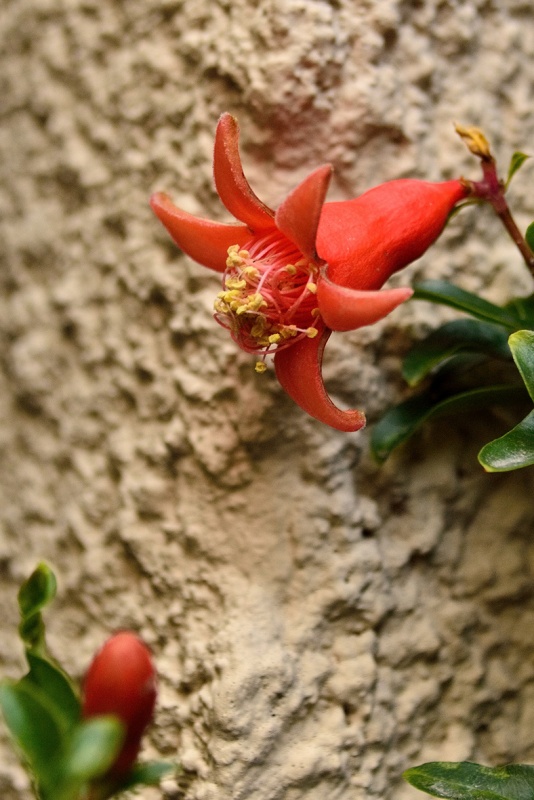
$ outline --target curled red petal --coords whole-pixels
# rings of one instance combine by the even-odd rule
[[[317,300],[322,319],[329,328],[336,331],[347,331],[375,323],[387,315],[399,305],[409,299],[413,294],[413,290],[406,287],[372,291],[368,290],[355,290],[340,286],[330,280],[323,274],[318,281],[317,292]]]
[[[274,359],[276,374],[281,386],[294,401],[312,417],[340,431],[356,431],[365,426],[365,415],[360,410],[350,410],[344,411],[336,407],[327,394],[324,385],[321,368],[324,349],[331,332],[329,329],[324,329],[322,334],[313,339],[306,338],[276,353]]]
[[[249,226],[253,232],[264,230],[273,226],[274,212],[265,205],[256,195],[251,188],[243,172],[239,150],[239,127],[236,119],[228,113],[224,113],[220,118],[216,130],[214,150],[214,176],[216,188],[222,202],[232,215]]]
[[[294,243],[305,256],[312,260],[317,260],[316,243],[317,231],[321,214],[332,172],[332,165],[323,165],[315,170],[294,189],[276,211],[275,220],[277,228]]]
[[[251,232],[246,225],[226,224],[198,218],[176,207],[166,194],[159,192],[152,195],[150,202],[151,207],[158,218],[166,228],[177,245],[194,260],[203,265],[219,272],[224,272],[226,265],[227,251],[230,246],[237,244],[241,247],[251,239]]]

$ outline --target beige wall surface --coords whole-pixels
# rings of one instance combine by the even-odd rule
[[[534,761],[534,632],[532,471],[486,477],[476,463],[477,448],[492,435],[487,418],[436,422],[379,469],[368,454],[368,432],[341,434],[306,417],[281,391],[271,370],[261,376],[211,317],[219,279],[178,252],[146,204],[151,190],[165,190],[189,212],[229,220],[213,189],[211,157],[215,123],[221,111],[232,111],[241,123],[243,162],[252,185],[265,202],[275,206],[314,166],[331,161],[336,171],[329,198],[349,198],[385,179],[410,176],[436,180],[479,172],[453,131],[453,122],[482,125],[504,164],[515,149],[534,150],[532,3],[509,0],[4,0],[0,12],[0,417],[1,614],[0,658],[5,675],[19,675],[23,663],[16,635],[16,589],[40,558],[55,565],[60,595],[48,617],[52,650],[78,678],[109,631],[131,626],[152,646],[160,674],[159,711],[144,754],[182,761],[181,780],[141,795],[194,800],[313,800],[407,799],[421,796],[402,782],[402,769],[426,760]],[[335,402],[365,408],[371,424],[402,393],[398,364],[411,339],[450,314],[411,302],[374,327],[332,337],[324,371]],[[445,277],[502,303],[512,292],[530,291],[517,254],[486,210],[468,209],[455,218],[437,245],[401,277]],[[0,793],[4,800],[31,795],[1,728]],[[522,226],[533,218],[532,167],[527,165],[513,185],[512,202]]]

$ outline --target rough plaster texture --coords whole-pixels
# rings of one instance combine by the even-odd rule
[[[403,768],[428,759],[478,759],[488,763],[534,759],[534,617],[531,472],[489,477],[480,473],[474,454],[493,429],[485,419],[434,424],[380,470],[368,458],[367,433],[339,434],[307,418],[281,393],[272,374],[259,376],[210,318],[217,279],[178,254],[146,207],[150,190],[164,189],[191,212],[227,219],[211,187],[211,146],[218,113],[228,109],[240,117],[247,174],[262,198],[275,205],[312,167],[330,160],[337,170],[331,197],[349,197],[384,179],[408,175],[438,179],[477,170],[452,132],[453,120],[483,125],[502,159],[534,142],[532,4],[515,0],[232,0],[4,0],[0,11],[1,449],[1,661],[10,676],[22,669],[16,634],[15,589],[41,557],[57,567],[61,596],[49,617],[51,646],[78,677],[109,630],[126,625],[139,630],[153,648],[161,676],[161,700],[146,753],[179,759],[185,768],[179,783],[144,792],[144,798],[279,800],[418,797],[400,778]],[[425,305],[412,303],[373,328],[332,338],[327,363],[328,386],[340,402],[364,406],[372,421],[400,393],[399,357],[410,341],[440,317]],[[446,276],[498,300],[527,287],[517,255],[488,214],[470,211],[456,219],[443,238],[407,275]],[[30,797],[23,775],[3,739],[0,793],[4,800]],[[527,165],[512,194],[522,224],[534,213]]]

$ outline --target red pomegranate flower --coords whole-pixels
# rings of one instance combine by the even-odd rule
[[[136,761],[144,732],[152,719],[156,698],[156,674],[148,648],[137,636],[128,631],[120,631],[107,640],[94,658],[84,678],[82,715],[84,719],[110,714],[116,715],[125,726],[125,737],[121,750],[109,772],[110,777],[116,779],[127,775]]]
[[[154,193],[150,206],[181,249],[199,263],[223,274],[223,287],[215,302],[215,318],[245,351],[260,355],[256,370],[265,371],[265,356],[273,353],[277,379],[288,394],[311,416],[342,431],[356,431],[365,425],[365,415],[359,410],[340,411],[330,400],[324,386],[321,369],[324,348],[332,331],[349,331],[378,321],[411,296],[411,288],[398,288],[379,291],[389,276],[421,256],[440,234],[452,209],[469,192],[460,180],[436,183],[405,179],[384,183],[353,200],[324,203],[332,171],[330,164],[317,168],[295,188],[274,213],[254,194],[243,173],[238,145],[239,131],[237,121],[228,113],[221,115],[216,131],[214,154],[214,182],[224,206],[243,224],[227,224],[197,218],[177,208],[166,194]]]

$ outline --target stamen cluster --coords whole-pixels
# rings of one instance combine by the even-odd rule
[[[287,240],[277,232],[254,240],[243,249],[236,245],[229,246],[223,280],[223,290],[218,295],[214,305],[216,321],[229,330],[233,338],[245,352],[261,353],[262,357],[288,346],[305,337],[312,338],[317,337],[320,317],[316,301],[317,286],[314,279],[318,269],[317,265],[307,259]],[[264,371],[265,366],[262,360],[256,366],[256,371]]]

